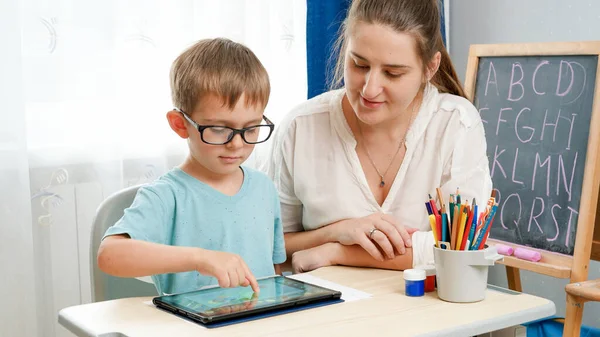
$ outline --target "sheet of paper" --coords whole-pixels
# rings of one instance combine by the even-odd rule
[[[316,285],[335,290],[340,291],[342,294],[341,298],[345,301],[348,302],[364,299],[372,297],[372,295],[368,293],[352,288],[340,285],[333,282],[322,279],[309,274],[295,274],[288,277]]]

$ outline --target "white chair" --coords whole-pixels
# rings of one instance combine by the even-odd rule
[[[122,217],[125,209],[129,207],[132,203],[138,190],[141,185],[137,185],[122,190],[110,196],[102,202],[98,208],[92,225],[90,254],[92,302],[96,302],[121,298],[144,296],[153,296],[157,295],[157,291],[149,277],[140,279],[113,277],[103,272],[98,268],[97,259],[97,254],[102,238],[109,227],[113,225]]]

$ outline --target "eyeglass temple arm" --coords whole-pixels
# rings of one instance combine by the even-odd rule
[[[264,115],[263,114],[263,118],[268,124],[273,125],[275,124],[268,118]]]

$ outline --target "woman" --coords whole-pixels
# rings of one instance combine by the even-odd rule
[[[445,196],[459,189],[464,201],[474,198],[483,205],[492,191],[483,125],[477,110],[466,98],[444,46],[439,30],[439,11],[435,0],[353,0],[338,41],[339,57],[336,68],[336,84],[344,83],[343,88],[325,93],[298,106],[280,124],[274,138],[273,150],[267,170],[279,189],[287,253],[297,273],[335,264],[403,270],[417,264],[433,262],[433,241],[425,208],[426,198],[440,186]]]

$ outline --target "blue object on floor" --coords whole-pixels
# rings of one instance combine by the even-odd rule
[[[557,321],[555,319],[560,317],[552,317],[552,318],[536,321],[529,323],[523,324],[527,329],[527,337],[558,337],[563,335],[564,324]],[[600,337],[600,329],[594,328],[592,327],[582,326],[581,329],[580,337]]]

